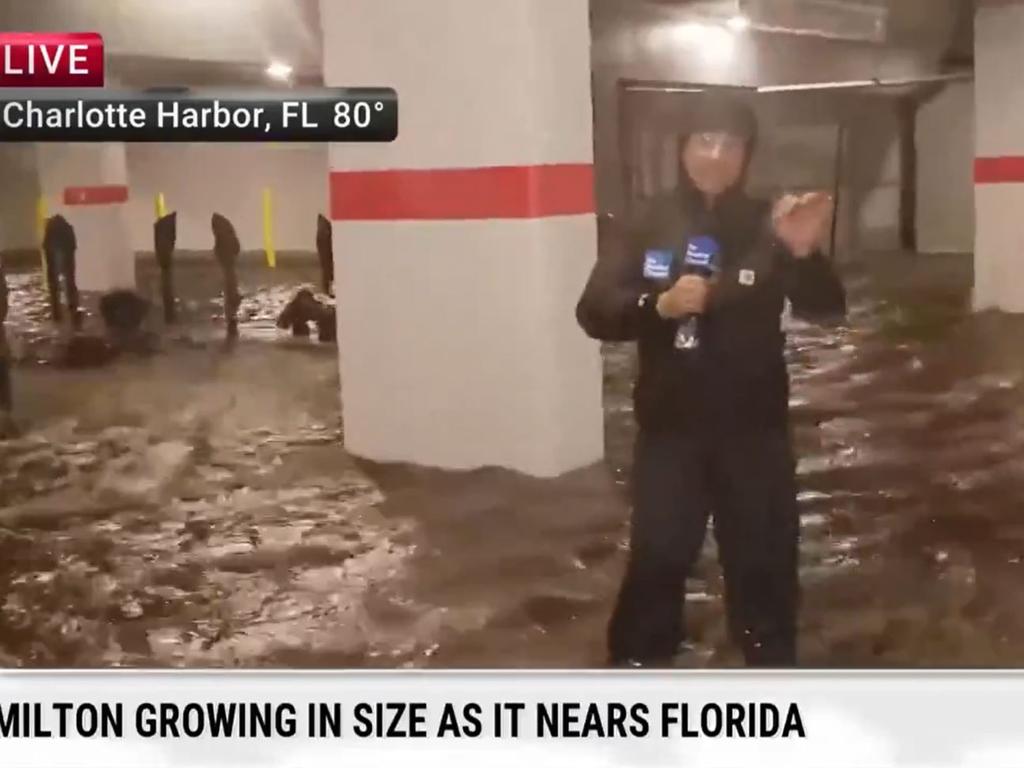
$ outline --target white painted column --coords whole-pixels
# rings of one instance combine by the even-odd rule
[[[393,86],[400,96],[399,138],[390,145],[333,145],[330,154],[343,412],[347,448],[360,457],[458,469],[500,465],[538,476],[553,476],[598,461],[603,454],[602,377],[598,344],[586,339],[575,323],[574,307],[596,255],[588,0],[432,0],[322,0],[326,80],[329,85]]]
[[[1021,277],[1024,266],[1024,80],[1020,75],[1024,52],[1024,3],[979,5],[975,27],[975,122],[976,144],[975,177],[975,210],[976,214],[974,303],[977,310],[996,309],[1012,312],[1024,312],[1024,281]]]
[[[101,292],[119,288],[132,288],[136,286],[134,253],[130,243],[127,204],[129,192],[125,146],[117,143],[81,144],[54,144],[37,144],[37,156],[41,191],[46,199],[48,215],[62,214],[75,229],[78,247],[76,256],[77,282],[80,290]]]

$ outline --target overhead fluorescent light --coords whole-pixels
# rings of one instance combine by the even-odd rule
[[[728,28],[735,32],[742,32],[750,28],[751,23],[749,18],[741,13],[733,16],[726,21]]]
[[[680,43],[700,43],[707,33],[708,29],[705,25],[695,22],[685,22],[672,28],[672,35],[675,40]]]
[[[658,86],[630,85],[624,89],[629,92],[642,92],[665,93],[703,93],[704,89],[700,88],[690,87]]]
[[[962,70],[962,71],[916,77],[912,77],[897,79],[885,79],[877,81],[877,84],[884,87],[897,87],[901,86],[973,80],[974,76],[973,70]]]
[[[286,81],[290,79],[293,72],[293,67],[285,63],[278,61],[273,61],[266,69],[266,74],[273,79],[282,81]]]
[[[957,72],[904,78],[808,83],[768,86],[762,86],[757,88],[758,93],[771,93],[863,88],[896,88],[900,87],[973,80],[975,74],[970,69]]]
[[[893,6],[905,4],[886,0],[744,0],[741,6],[743,15],[749,18],[752,26],[762,32],[815,36],[830,39],[857,40],[879,44],[885,42]]]
[[[825,90],[868,87],[877,85],[879,83],[875,80],[859,80],[857,81],[823,82],[813,83],[806,83],[758,87],[757,91],[763,93],[786,92],[791,92],[815,90]]]

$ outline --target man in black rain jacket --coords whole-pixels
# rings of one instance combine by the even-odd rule
[[[750,666],[790,666],[796,663],[797,576],[799,527],[794,462],[788,423],[789,381],[785,363],[781,315],[788,298],[794,315],[809,320],[836,320],[846,315],[845,290],[821,249],[834,208],[828,194],[786,195],[774,205],[748,197],[742,189],[758,131],[751,108],[733,97],[703,94],[679,143],[682,182],[676,191],[654,201],[638,226],[619,236],[597,262],[578,305],[577,320],[589,336],[603,341],[638,341],[639,371],[633,397],[638,428],[632,482],[631,549],[626,573],[607,634],[611,664],[636,666],[668,664],[686,639],[683,612],[685,581],[702,548],[709,516],[713,517],[726,588],[726,609],[731,633]]]

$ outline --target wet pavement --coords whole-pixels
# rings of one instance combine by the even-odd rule
[[[0,663],[8,666],[581,667],[602,665],[604,627],[625,561],[633,356],[628,344],[605,347],[607,462],[548,482],[493,469],[459,473],[357,462],[341,446],[336,348],[277,331],[273,319],[299,285],[317,279],[311,266],[243,270],[241,340],[225,346],[216,272],[207,265],[182,267],[177,281],[188,288],[181,326],[168,332],[153,309],[157,350],[92,370],[64,370],[37,275],[10,274],[16,402],[23,435],[0,443]],[[800,462],[804,602],[801,629],[802,662],[815,666],[975,666],[1024,664],[1024,496],[1024,352],[1019,347],[1024,319],[967,314],[969,278],[959,261],[893,256],[886,265],[850,278],[853,310],[847,327],[830,330],[789,322],[794,431]],[[687,597],[697,648],[694,664],[734,665],[721,614],[722,585],[711,537]],[[141,284],[154,292],[153,275],[145,273]]]

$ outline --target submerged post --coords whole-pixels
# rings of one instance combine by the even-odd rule
[[[176,317],[175,299],[173,285],[173,258],[176,242],[176,212],[160,217],[154,224],[154,245],[156,257],[160,270],[162,304],[164,312],[164,319],[167,324],[175,324]]]
[[[63,318],[61,306],[61,281],[63,277],[67,305],[73,328],[79,331],[82,320],[79,310],[79,299],[76,275],[76,261],[77,241],[74,227],[61,215],[55,215],[46,221],[43,243],[43,248],[46,265],[46,279],[52,319],[59,324]]]
[[[8,290],[5,271],[1,262],[0,265],[0,437],[7,431],[13,408],[13,398],[10,366],[10,352],[6,334],[6,321],[8,313]]]
[[[221,267],[224,278],[224,309],[227,326],[227,339],[232,340],[238,337],[238,326],[237,313],[241,299],[237,278],[237,260],[241,249],[235,228],[226,217],[215,213],[211,222],[214,238],[214,254]]]
[[[320,267],[322,288],[324,293],[334,296],[333,228],[331,223],[323,214],[318,214],[317,223],[316,244]]]

